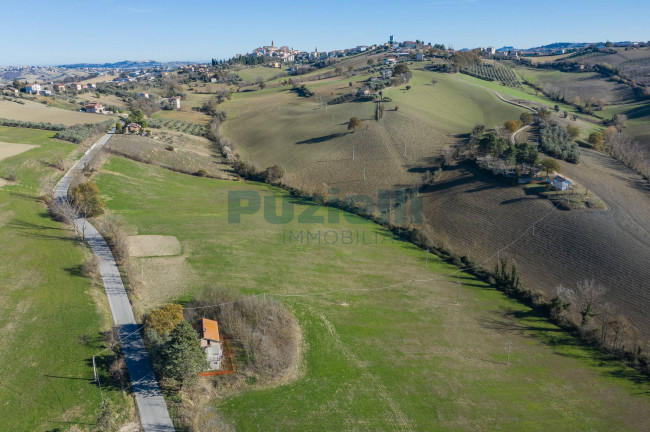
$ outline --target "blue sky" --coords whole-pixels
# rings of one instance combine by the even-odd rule
[[[647,20],[650,15],[650,1],[561,0],[529,1],[477,0],[389,1],[385,0],[259,1],[208,1],[132,0],[48,1],[22,0],[5,4],[2,10],[8,13],[0,26],[0,65],[51,64],[129,60],[207,60],[213,57],[226,58],[272,42],[305,50],[328,50],[386,41],[391,33],[399,40],[422,40],[426,42],[450,44],[455,48],[510,45],[522,48],[562,41],[650,40]]]

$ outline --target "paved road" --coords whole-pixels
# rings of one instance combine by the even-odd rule
[[[119,330],[120,339],[139,413],[141,425],[145,432],[163,432],[174,431],[174,427],[168,412],[167,407],[153,372],[150,360],[142,339],[115,260],[109,247],[95,227],[83,218],[77,218],[74,223],[79,227],[83,226],[85,230],[85,238],[99,262],[99,267],[113,318],[114,324]],[[84,156],[72,167],[55,188],[55,200],[66,200],[68,189],[76,172],[82,169],[91,158],[93,153],[97,151],[111,138],[112,134],[106,134],[88,150]]]

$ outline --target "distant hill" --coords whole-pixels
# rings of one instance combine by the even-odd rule
[[[154,60],[140,61],[135,61],[125,60],[120,62],[108,63],[81,63],[61,65],[59,67],[72,69],[81,68],[99,68],[122,69],[133,69],[159,67],[175,67],[196,62],[179,61],[165,62],[159,62]]]

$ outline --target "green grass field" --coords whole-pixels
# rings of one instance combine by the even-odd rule
[[[381,122],[374,120],[375,102],[356,102],[326,105],[328,101],[359,88],[370,75],[361,75],[350,78],[337,78],[305,83],[315,94],[308,98],[301,98],[288,87],[271,87],[261,90],[234,94],[232,100],[222,104],[229,116],[222,128],[224,135],[237,142],[236,149],[246,159],[256,163],[262,168],[281,163],[287,170],[286,182],[302,188],[304,176],[317,184],[325,184],[339,188],[345,193],[375,193],[377,188],[418,183],[420,173],[409,170],[415,166],[430,167],[443,148],[455,142],[459,134],[468,133],[475,124],[481,123],[491,127],[501,125],[505,120],[518,118],[522,110],[499,100],[495,95],[485,90],[448,77],[442,74],[415,70],[410,84],[412,88],[407,92],[404,86],[386,89],[383,93],[393,99],[385,104],[386,110]],[[347,122],[352,115],[361,118],[364,124],[353,134],[347,130]],[[439,82],[435,86],[430,84],[435,77]],[[355,149],[355,160],[351,158],[353,145]],[[366,170],[366,181],[363,181],[362,171]],[[393,110],[399,104],[399,111]]]
[[[52,139],[54,132],[27,129],[0,127],[0,141],[39,145],[33,149],[0,162],[0,177],[15,172],[18,182],[0,187],[0,345],[0,429],[10,431],[41,431],[66,430],[74,424],[92,428],[101,403],[99,388],[93,383],[92,355],[104,348],[99,335],[111,325],[103,289],[93,284],[80,270],[89,253],[73,239],[70,231],[50,218],[43,203],[38,198],[42,180],[47,178],[56,179],[62,174],[44,164],[58,156],[71,156],[77,152],[77,146]],[[130,400],[122,391],[111,386],[107,374],[102,374],[105,383],[104,396],[114,401],[122,411],[132,404]],[[88,344],[79,340],[82,335],[88,335]],[[100,356],[100,362],[109,358]]]
[[[263,66],[257,66],[253,67],[245,67],[234,72],[244,81],[247,82],[257,82],[258,77],[262,77],[266,81],[270,80],[279,74],[286,72],[286,68],[275,68]]]
[[[285,192],[263,184],[202,179],[112,157],[96,180],[111,212],[123,217],[131,233],[176,236],[182,244],[183,256],[136,259],[134,266],[143,268],[144,284],[133,293],[140,314],[173,299],[189,300],[209,286],[236,289],[248,294],[265,293],[284,302],[295,312],[303,331],[303,359],[297,379],[275,387],[251,388],[213,401],[213,407],[239,430],[287,431],[392,430],[519,430],[523,431],[644,430],[650,427],[649,385],[637,373],[588,349],[525,306],[511,300],[467,274],[430,256],[427,263],[424,251],[398,239],[371,222],[335,211],[340,221],[299,221],[296,216],[312,206],[295,202],[295,219],[283,225],[266,222],[262,211],[242,216],[241,223],[228,223],[228,192],[258,193],[277,204],[294,202]],[[321,233],[321,242],[289,241],[288,231]],[[511,364],[506,364],[506,341],[512,341]],[[326,209],[316,209],[315,216],[326,216]],[[343,232],[351,232],[350,241],[342,241]],[[409,280],[420,281],[388,287]],[[341,305],[347,293],[348,306]],[[166,277],[164,271],[181,278]]]

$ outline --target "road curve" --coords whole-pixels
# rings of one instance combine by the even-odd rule
[[[80,217],[74,221],[75,225],[84,227],[85,239],[98,260],[100,270],[115,326],[118,328],[120,341],[130,377],[131,384],[138,408],[141,425],[145,432],[170,432],[175,430],[152,368],[148,355],[141,336],[115,260],[109,247],[96,228],[85,219]],[[111,138],[112,134],[106,134],[92,146],[76,164],[68,171],[55,188],[54,197],[57,201],[67,200],[67,194],[75,173],[81,170],[91,158],[94,152],[98,151]]]
[[[516,136],[521,132],[531,126],[529,125],[525,125],[514,132],[511,136],[511,141],[512,145],[515,145],[516,143]]]

